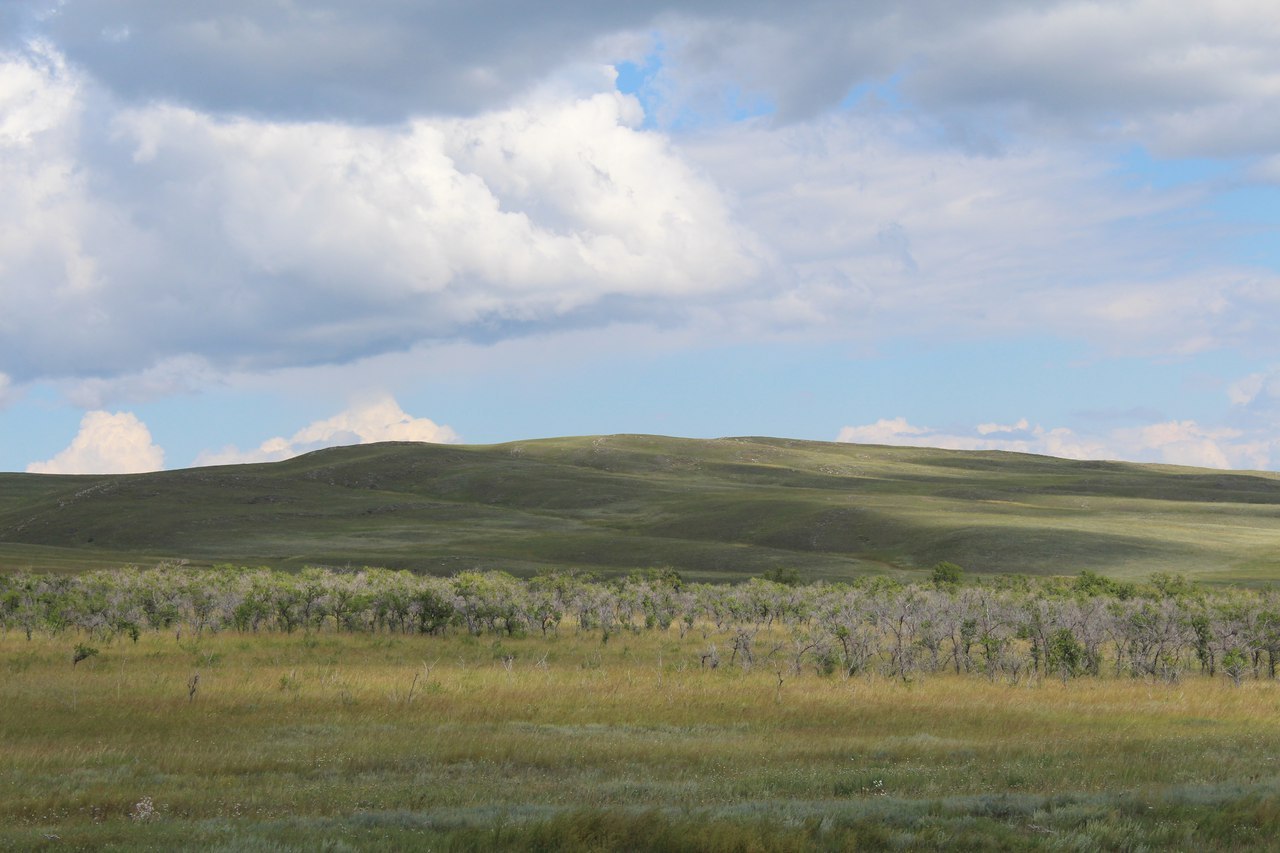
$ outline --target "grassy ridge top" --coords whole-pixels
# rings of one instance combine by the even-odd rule
[[[735,579],[780,567],[795,568],[806,578],[834,579],[867,572],[907,572],[949,559],[974,572],[1075,573],[1086,569],[1119,577],[1171,570],[1206,579],[1244,581],[1280,578],[1280,476],[1107,462],[1082,462],[1004,452],[966,452],[753,438],[698,440],[623,435],[539,440],[488,446],[387,443],[324,450],[279,463],[176,470],[139,475],[87,476],[0,475],[0,569],[75,569],[179,557],[197,563],[372,565],[438,572],[480,568],[527,574],[544,567],[577,568],[611,574],[670,565],[694,580]]]

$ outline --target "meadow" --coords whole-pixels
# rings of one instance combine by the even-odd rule
[[[6,630],[0,640],[0,846],[6,849],[469,850],[1266,849],[1280,833],[1280,683],[1264,673],[1238,681],[1189,668],[1174,679],[1111,674],[1059,677],[1055,672],[915,670],[905,677],[882,664],[849,671],[772,660],[759,651],[753,663],[707,660],[707,645],[734,633],[704,617],[691,626],[584,627],[567,620],[554,631],[451,627],[434,635],[408,630],[339,630],[333,622],[287,631],[194,630],[188,612],[159,630],[71,629]],[[757,651],[784,643],[789,630],[778,623],[759,627]]]
[[[0,475],[0,849],[237,850],[1270,850],[1280,833],[1280,595],[1270,585],[1280,567],[1280,480],[1274,475],[765,439],[686,440],[614,435],[474,447],[391,444],[331,449],[279,463],[116,476]]]

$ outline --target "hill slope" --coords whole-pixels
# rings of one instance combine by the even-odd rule
[[[669,565],[696,579],[733,579],[787,566],[812,579],[926,568],[945,558],[976,572],[1074,573],[1086,569],[1116,575],[1171,571],[1231,580],[1280,579],[1280,476],[1105,462],[1078,462],[1031,455],[821,443],[761,438],[694,440],[644,436],[543,439],[488,447],[390,443],[324,450],[284,462],[111,476],[0,475],[0,569],[75,569],[178,557],[196,563],[374,565],[438,572],[480,568],[529,573],[549,566],[611,573]]]

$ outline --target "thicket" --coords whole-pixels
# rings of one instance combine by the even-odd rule
[[[448,578],[369,568],[352,571],[312,568],[296,573],[226,566],[200,570],[171,565],[69,575],[22,573],[0,576],[0,630],[71,635],[107,642],[139,638],[144,631],[197,635],[207,632],[382,632],[438,635],[453,631],[506,636],[596,631],[604,643],[622,633],[655,630],[695,637],[700,666],[767,667],[780,675],[811,669],[821,674],[850,676],[873,671],[905,680],[929,672],[951,671],[1008,679],[1118,675],[1174,681],[1193,672],[1232,679],[1275,679],[1280,661],[1280,594],[1274,590],[1210,589],[1172,575],[1155,575],[1143,583],[1122,583],[1087,571],[1076,577],[1041,579],[1003,575],[977,582],[962,579],[957,567],[942,563],[926,584],[900,583],[880,576],[845,583],[801,585],[790,579],[757,578],[740,585],[689,584],[673,571],[650,571],[607,582],[571,573],[547,573],[524,581],[503,573],[463,572]]]

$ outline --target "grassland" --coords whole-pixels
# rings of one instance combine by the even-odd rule
[[[554,638],[319,634],[211,635],[183,639],[152,633],[102,646],[101,653],[72,667],[72,635],[0,638],[0,847],[7,849],[584,849],[820,850],[825,849],[1266,849],[1280,833],[1280,685],[1190,677],[1175,685],[1124,678],[996,682],[974,677],[933,675],[907,683],[884,678],[700,667],[697,631],[631,633],[602,644],[598,632]]]
[[[851,677],[840,667],[774,665],[767,649],[797,639],[771,620],[755,638],[760,664],[703,666],[708,641],[728,652],[731,628],[576,630],[567,619],[558,636],[535,636],[538,619],[468,635],[455,620],[444,636],[402,633],[376,619],[350,634],[336,615],[286,620],[293,633],[195,630],[191,615],[166,622],[167,589],[158,579],[207,584],[227,607],[231,570],[196,573],[172,564],[379,566],[442,574],[492,568],[527,576],[543,569],[586,569],[606,577],[670,566],[690,581],[738,580],[782,568],[813,581],[879,574],[922,580],[940,559],[962,563],[970,575],[1098,573],[1120,579],[1172,571],[1210,582],[1266,583],[1280,577],[1280,480],[1272,475],[1059,460],[1042,457],[749,439],[704,441],[618,436],[473,447],[391,444],[329,450],[281,463],[110,477],[0,476],[0,570],[69,572],[171,561],[146,583],[162,610],[124,619],[117,580],[64,593],[76,607],[42,606],[41,579],[13,573],[0,647],[0,849],[421,850],[1271,849],[1280,833],[1280,685],[1263,665],[1242,681],[1181,666],[1175,683],[1112,674],[1041,678],[1023,666],[963,675],[870,667]],[[1241,625],[1265,640],[1273,597],[1233,610],[1234,591],[1207,598],[1212,625]],[[263,626],[313,575],[262,578],[277,594]],[[1083,578],[1029,587],[1055,606],[1078,594]],[[1244,636],[1225,629],[1209,638],[1225,656]],[[1119,627],[1147,601],[1132,599],[1112,614]],[[339,572],[325,582],[341,585],[382,574]],[[28,610],[39,617],[31,640],[20,626]],[[91,643],[99,652],[72,664],[76,646]],[[125,630],[151,620],[165,630]],[[990,590],[1023,583],[992,578]],[[1075,613],[1064,604],[1044,618]]]
[[[612,577],[638,568],[673,567],[691,581],[738,580],[781,568],[798,570],[802,578],[836,580],[880,572],[907,579],[945,559],[976,573],[1074,574],[1086,570],[1129,579],[1163,570],[1212,581],[1259,582],[1280,577],[1280,480],[1275,475],[1057,459],[1009,453],[976,453],[748,438],[705,441],[643,436],[612,436],[542,440],[492,446],[386,444],[326,450],[281,463],[169,471],[143,475],[67,477],[0,474],[0,570],[78,571],[168,560],[282,567],[370,565],[437,573],[495,569],[526,576],[544,568],[581,569]]]

